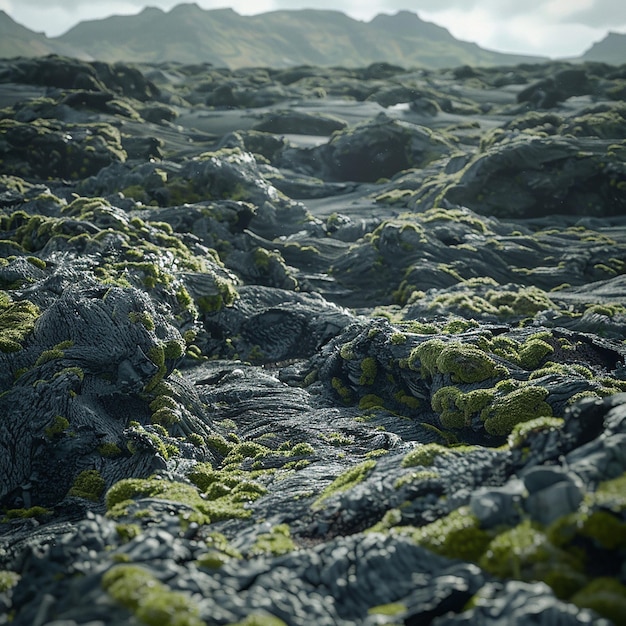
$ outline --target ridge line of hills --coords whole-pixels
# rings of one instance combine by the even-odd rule
[[[193,3],[179,5],[167,12],[150,6],[138,14],[129,16],[112,16],[104,19],[81,22],[60,37],[50,38],[18,24],[4,12],[0,10],[0,57],[62,55],[88,60],[156,63],[166,61],[176,61],[189,64],[208,63],[233,69],[255,66],[280,68],[302,65],[361,67],[377,62],[432,69],[465,65],[479,66],[514,65],[547,61],[544,57],[500,53],[484,49],[473,43],[457,40],[444,28],[422,20],[415,13],[401,11],[394,15],[379,14],[369,22],[358,21],[338,11],[306,9],[300,10],[281,10],[243,17],[231,9],[205,10]],[[568,61],[592,61],[621,64],[626,56],[626,35],[611,33],[603,40],[595,44],[582,56]]]

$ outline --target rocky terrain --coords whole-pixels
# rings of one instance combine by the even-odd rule
[[[421,625],[624,624],[626,608],[626,66],[550,64],[426,71],[379,64],[357,69],[303,67],[227,70],[204,64],[114,65],[54,57],[0,60],[0,282],[0,623],[20,626]]]

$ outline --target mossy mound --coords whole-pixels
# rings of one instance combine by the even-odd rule
[[[121,136],[118,129],[106,123],[96,123],[85,125],[64,124],[56,121],[40,119],[27,124],[5,118],[0,125],[0,135],[3,139],[0,155],[5,173],[28,178],[36,178],[46,180],[53,178],[78,180],[97,173],[103,168],[114,162],[124,162],[127,158],[121,144]]]

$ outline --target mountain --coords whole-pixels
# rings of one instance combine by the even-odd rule
[[[0,9],[0,58],[7,58],[19,56],[43,56],[49,54],[58,54],[77,57],[84,57],[85,53],[64,42],[47,38],[45,34],[32,31],[16,22],[5,12]]]
[[[230,9],[205,10],[194,4],[180,4],[168,12],[152,7],[132,16],[117,16],[80,23],[60,37],[48,39],[15,24],[13,31],[14,50],[9,55],[4,44],[2,53],[7,56],[23,55],[36,56],[51,52],[46,46],[60,46],[81,51],[81,56],[107,61],[208,63],[235,68],[250,66],[284,67],[306,65],[361,67],[382,61],[407,67],[439,68],[463,65],[509,65],[546,60],[538,57],[503,54],[482,49],[475,44],[457,40],[445,29],[422,20],[414,13],[402,11],[394,15],[379,15],[369,22],[358,21],[338,11],[324,10],[280,10],[252,16],[243,16]],[[36,37],[40,47],[20,43]]]
[[[483,50],[474,44],[458,41],[445,29],[423,21],[417,15],[405,11],[393,16],[379,15],[368,23],[355,20],[338,11],[320,10],[275,11],[253,16],[241,16],[231,9],[204,10],[195,4],[181,4],[166,13],[159,9],[149,8],[134,16],[110,18],[78,24],[57,40],[86,50],[92,57],[107,61],[130,60],[149,62],[172,60],[188,63],[208,62],[233,68],[248,66],[282,67],[306,64],[328,66],[336,65],[361,66],[380,61],[406,66],[422,66],[432,68],[460,65],[498,65],[534,61],[538,58],[509,55]]]
[[[607,36],[602,40],[593,44],[591,48],[582,55],[581,61],[592,61],[618,65],[626,63],[626,34],[621,34],[613,32],[609,32]]]

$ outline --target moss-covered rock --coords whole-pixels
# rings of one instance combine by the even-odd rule
[[[120,131],[107,123],[96,123],[83,125],[65,124],[49,120],[38,120],[25,124],[12,120],[5,119],[0,124],[0,135],[4,149],[0,151],[4,171],[9,174],[46,179],[53,178],[73,179],[77,180],[95,174],[101,169],[114,162],[125,162],[126,154],[122,146]]]
[[[484,423],[485,430],[490,434],[508,436],[516,425],[536,418],[552,416],[552,407],[545,400],[549,394],[547,390],[539,386],[528,385],[513,390],[505,394],[496,394],[492,403],[481,412],[481,418]]]
[[[352,488],[363,481],[371,471],[375,468],[377,464],[375,460],[369,459],[358,464],[341,474],[329,485],[324,489],[312,505],[312,509],[319,509],[323,508],[325,500],[334,495],[348,490]]]
[[[152,625],[173,626],[204,626],[205,622],[199,617],[200,613],[199,607],[190,594],[174,591],[167,585],[161,582],[147,569],[138,565],[115,565],[102,576],[102,587],[113,599],[131,612],[143,623]]]

